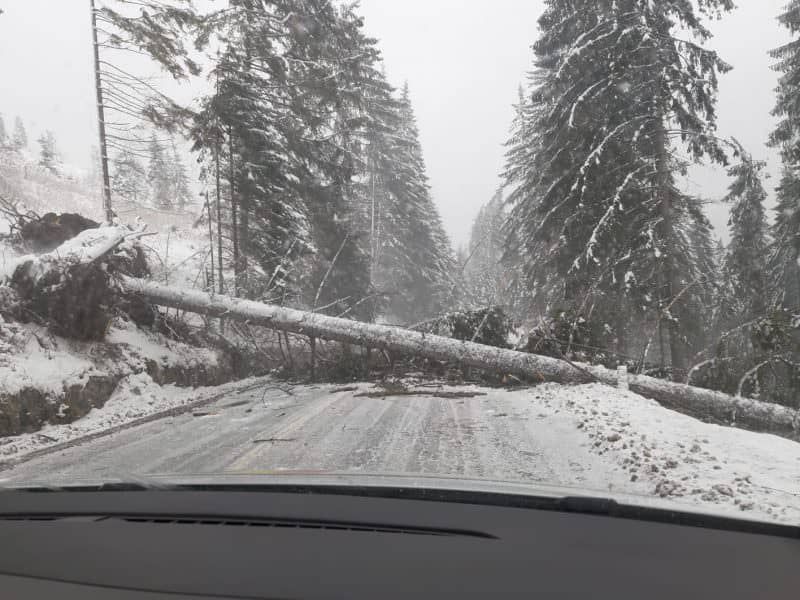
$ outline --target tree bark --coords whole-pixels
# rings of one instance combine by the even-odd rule
[[[208,191],[206,190],[205,194],[206,206],[208,215],[209,243],[210,264],[209,279],[210,289],[213,293],[215,289],[215,278],[214,273],[215,269],[214,254],[213,222],[212,208]]]
[[[229,160],[229,179],[231,210],[231,218],[234,274],[234,296],[239,296],[239,278],[240,270],[239,257],[240,253],[239,240],[239,228],[238,223],[236,194],[233,131],[232,127],[229,126],[228,130]]]
[[[230,318],[273,329],[328,340],[377,348],[392,353],[399,352],[436,360],[457,362],[462,365],[516,376],[539,382],[549,381],[566,384],[598,382],[617,387],[618,373],[602,367],[569,363],[562,360],[431,335],[405,329],[342,319],[224,296],[211,296],[200,291],[174,288],[144,280],[122,277],[119,282],[124,290],[161,306],[183,309],[211,316]],[[743,398],[735,398],[722,393],[643,376],[629,376],[629,386],[631,391],[654,400],[663,405],[701,419],[738,426],[756,431],[769,432],[796,439],[800,431],[800,413],[787,407]]]
[[[664,308],[672,303],[680,289],[675,262],[676,238],[673,199],[672,172],[670,167],[669,144],[666,131],[664,101],[661,96],[655,99],[656,107],[654,141],[656,180],[655,193],[661,219],[659,226],[661,233],[660,238],[665,247],[662,261],[663,269],[663,285],[660,291],[660,304],[659,323],[660,335],[663,339],[662,321],[667,318],[667,328],[669,335],[671,369],[685,372],[688,364],[686,348],[681,335],[681,324],[670,311],[669,315],[664,314]],[[653,53],[654,65],[659,63],[658,49],[654,47]],[[656,93],[663,94],[660,84]],[[663,359],[663,341],[662,343],[662,361]],[[675,309],[679,308],[676,302]]]
[[[221,188],[220,155],[220,144],[218,139],[215,149],[215,156],[214,156],[216,171],[215,177],[216,191],[217,232],[217,254],[218,266],[219,288],[219,293],[224,295],[223,252],[223,234]]]

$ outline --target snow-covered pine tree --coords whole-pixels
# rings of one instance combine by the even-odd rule
[[[677,190],[676,174],[683,166],[676,156],[680,148],[689,161],[705,156],[724,164],[725,155],[714,134],[717,75],[729,67],[701,44],[711,36],[700,16],[733,9],[732,0],[710,0],[700,3],[639,0],[550,0],[540,21],[541,37],[534,47],[537,65],[531,76],[530,103],[526,105],[509,152],[507,182],[511,190],[510,253],[528,257],[528,282],[540,307],[564,306],[597,319],[617,339],[639,314],[639,321],[657,319],[673,368],[685,368],[693,344],[691,318],[703,305],[708,277],[697,244],[706,245],[707,224],[695,201]]]
[[[365,217],[366,200],[363,194],[365,131],[371,118],[370,109],[376,97],[384,97],[388,87],[381,72],[379,54],[375,40],[367,37],[363,31],[363,22],[351,6],[336,7],[335,3],[330,5],[331,13],[319,23],[330,23],[330,33],[320,49],[322,53],[318,60],[325,72],[334,73],[328,93],[332,103],[324,98],[311,104],[305,104],[305,112],[312,117],[312,124],[322,114],[323,127],[315,130],[314,136],[319,142],[306,146],[305,152],[312,156],[321,176],[310,192],[309,213],[316,250],[309,272],[311,276],[304,284],[311,306],[330,305],[330,310],[367,320],[377,316],[378,301],[372,281],[370,230]],[[343,302],[335,302],[342,298],[348,298]]]
[[[153,132],[149,143],[148,154],[147,181],[150,193],[150,201],[155,207],[163,209],[170,209],[173,207],[172,188],[172,183],[170,177],[170,171],[161,142]]]
[[[404,170],[395,174],[398,179],[403,175],[407,176],[406,189],[409,194],[407,231],[409,235],[408,245],[412,252],[413,279],[411,301],[417,307],[415,317],[430,317],[443,311],[448,306],[453,287],[454,258],[450,241],[445,232],[440,216],[432,198],[416,120],[410,98],[409,88],[407,82],[401,91],[400,104],[400,136],[398,140],[398,165]]]
[[[503,231],[505,220],[502,192],[498,192],[489,203],[483,205],[473,223],[464,270],[466,288],[464,294],[466,303],[477,308],[491,307],[497,304],[504,304],[507,299],[502,296],[505,282],[503,260],[503,250],[505,242]]]
[[[415,117],[407,83],[396,101],[384,103],[375,120],[379,125],[370,132],[367,150],[367,196],[370,209],[375,285],[389,295],[387,311],[393,318],[410,323],[443,313],[451,303],[455,285],[454,279],[455,263],[450,243],[431,195]]]
[[[187,43],[188,37],[199,26],[200,18],[192,0],[107,0],[97,11],[97,18],[106,37],[103,41],[104,48],[111,49],[134,50],[144,53],[176,80],[185,79],[192,75],[199,75],[202,69],[192,56]],[[143,81],[105,59],[104,68],[112,69],[103,73],[117,73],[108,78],[117,82],[117,91],[123,93],[129,91],[125,79],[134,84],[135,89]],[[181,109],[161,93],[151,90],[155,94],[147,99],[157,102],[149,106],[157,113],[159,108],[165,109],[161,116],[167,116],[171,108]],[[163,125],[169,124],[169,118]]]
[[[56,146],[56,142],[54,134],[48,130],[39,137],[37,141],[40,147],[39,165],[54,174],[58,174],[58,165],[60,161],[59,154]]]
[[[800,257],[800,211],[798,207],[800,196],[800,177],[794,165],[784,165],[781,180],[776,190],[777,194],[776,217],[772,229],[773,242],[771,246],[769,265],[773,300],[776,305],[789,309],[800,307],[800,267],[797,262]]]
[[[762,183],[762,172],[765,167],[765,162],[755,160],[739,145],[740,162],[729,169],[729,174],[733,179],[724,201],[731,206],[729,222],[731,237],[725,258],[724,270],[731,286],[731,296],[737,303],[738,321],[743,322],[764,314],[768,307],[769,278],[767,273],[768,229],[764,204],[767,198],[767,194]]]
[[[370,117],[368,97],[380,85],[379,56],[375,41],[364,36],[361,20],[351,7],[343,7],[330,0],[229,0],[227,6],[198,18],[194,36],[195,48],[211,50],[213,93],[201,103],[202,109],[193,121],[193,147],[201,153],[206,174],[220,156],[230,220],[229,231],[236,255],[255,258],[264,285],[302,293],[305,304],[335,304],[331,310],[340,309],[339,298],[367,307],[362,297],[371,295],[369,265],[370,254],[362,217],[364,196],[360,194],[364,143]],[[115,23],[139,49],[151,54],[179,77],[188,71],[182,45],[171,63],[163,49],[180,41],[172,37],[159,43],[159,28],[140,20],[131,21],[117,15]],[[439,219],[429,218],[429,234],[438,246],[448,245]],[[234,260],[240,276],[249,271],[240,260]],[[293,270],[291,265],[304,256],[303,268]],[[190,23],[193,18],[179,18],[178,23]],[[260,291],[249,285],[251,294],[260,295]]]
[[[168,158],[168,168],[172,188],[171,195],[174,205],[178,210],[183,211],[193,202],[192,194],[189,176],[186,167],[173,139],[171,145],[171,152]]]
[[[382,71],[375,70],[369,84],[364,87],[364,121],[361,130],[358,172],[353,187],[354,205],[367,241],[371,281],[377,295],[373,305],[376,313],[385,313],[392,298],[398,294],[399,282],[404,281],[409,262],[405,239],[400,233],[404,228],[405,202],[397,195],[397,186],[393,186],[397,170],[394,165],[396,141],[399,136],[400,118],[400,105],[394,94],[395,90],[387,81]]]
[[[717,281],[712,316],[706,327],[713,342],[698,358],[698,364],[692,373],[691,382],[729,393],[738,393],[739,383],[742,376],[764,360],[765,356],[754,342],[754,321],[766,317],[769,304],[768,247],[767,225],[764,205],[767,195],[762,183],[762,171],[765,164],[752,158],[739,143],[734,141],[740,161],[728,171],[733,180],[723,201],[731,206],[729,224],[731,240],[727,249],[720,248],[719,244],[713,249],[714,259],[718,266]],[[753,381],[766,384],[756,373]]]
[[[339,9],[329,0],[312,3],[289,0],[262,2],[231,0],[228,9],[207,16],[199,37],[221,49],[212,73],[217,91],[205,104],[195,126],[195,147],[211,158],[218,143],[227,155],[225,169],[232,174],[234,205],[239,215],[233,230],[244,255],[256,257],[265,283],[303,293],[304,302],[311,305],[346,297],[356,302],[369,292],[368,263],[351,221],[351,181],[355,171],[355,132],[359,126],[362,83],[378,55],[373,43],[360,33],[361,22],[346,8]],[[302,280],[289,267],[301,256],[306,256]],[[336,298],[327,296],[347,291]]]
[[[271,2],[265,4],[244,0],[232,0],[227,10],[206,16],[200,36],[220,49],[210,76],[215,80],[215,93],[206,101],[194,127],[195,149],[204,151],[208,159],[218,155],[223,162],[221,169],[225,182],[235,269],[239,280],[246,271],[240,256],[255,255],[274,293],[291,288],[297,290],[289,275],[289,267],[296,258],[313,247],[301,182],[308,174],[293,145],[295,135],[302,135],[304,128],[296,113],[288,88],[296,83],[287,78],[288,59],[284,55],[289,53],[295,32],[285,17],[290,16],[290,8]],[[297,55],[298,78],[302,69],[299,65],[302,57]],[[275,31],[271,36],[258,35],[269,30]]]
[[[791,0],[778,18],[779,22],[790,31],[794,38],[791,42],[774,50],[771,54],[777,61],[776,69],[782,74],[777,91],[777,101],[773,114],[781,120],[770,138],[770,145],[780,149],[783,165],[782,177],[777,190],[778,202],[776,208],[776,216],[772,231],[773,241],[770,258],[770,275],[774,285],[773,298],[775,303],[786,308],[795,309],[800,307],[800,267],[798,263],[800,252],[800,42],[796,35],[800,32],[800,0]]]
[[[137,204],[141,203],[147,198],[148,188],[148,178],[146,170],[132,151],[124,150],[118,154],[112,162],[112,190],[115,195]]]
[[[14,150],[20,151],[28,147],[28,139],[27,132],[22,119],[20,117],[16,117],[11,141],[11,145]]]

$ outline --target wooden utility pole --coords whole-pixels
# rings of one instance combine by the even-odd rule
[[[113,221],[114,215],[111,204],[111,191],[106,134],[106,130],[104,104],[100,66],[100,60],[98,36],[95,0],[90,0],[94,56],[97,103],[99,135],[103,184],[103,203],[105,218],[109,223]]]

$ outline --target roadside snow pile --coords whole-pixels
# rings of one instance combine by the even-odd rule
[[[192,406],[224,394],[229,394],[257,384],[256,378],[218,386],[193,389],[181,388],[171,385],[162,386],[157,384],[145,372],[124,377],[103,407],[96,409],[77,421],[68,424],[46,425],[40,431],[0,439],[0,465],[30,454],[91,436],[112,432],[118,428],[149,417],[157,417],[170,411]]]
[[[111,325],[104,342],[84,342],[69,340],[53,335],[43,326],[5,321],[0,316],[0,438],[38,430],[46,424],[60,424],[72,422],[103,406],[113,395],[120,381],[130,376],[142,374],[160,384],[173,384],[185,387],[197,387],[222,384],[235,377],[229,361],[212,349],[196,347],[169,339],[162,335],[140,329],[130,322],[118,318]]]
[[[0,395],[14,394],[26,388],[36,388],[46,393],[55,395],[74,383],[82,382],[90,375],[97,374],[98,370],[85,354],[81,355],[62,344],[48,340],[47,333],[39,327],[17,325],[4,322],[0,316],[0,340],[4,339],[6,333],[14,338],[4,344],[0,343]]]
[[[630,483],[615,490],[639,494],[644,482],[653,496],[690,504],[695,507],[736,511],[742,516],[800,523],[800,444],[780,437],[703,423],[685,415],[665,409],[655,402],[632,393],[597,384],[568,387],[551,384],[538,387],[530,392],[541,396],[535,402],[546,416],[541,425],[547,429],[549,419],[567,414],[574,419],[575,433],[580,437],[572,443],[565,439],[562,447],[566,450],[587,445],[594,453],[612,461],[625,475]],[[514,393],[515,403],[530,403],[530,393]]]
[[[136,369],[145,369],[154,363],[164,367],[174,366],[188,369],[205,368],[217,368],[221,366],[218,353],[212,349],[195,347],[168,339],[151,332],[140,329],[133,322],[117,320],[107,334],[105,339],[106,343],[125,349],[126,363]]]

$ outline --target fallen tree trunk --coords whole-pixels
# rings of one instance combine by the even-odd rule
[[[586,365],[576,365],[562,360],[441,337],[404,329],[343,319],[219,295],[213,296],[199,291],[173,288],[145,280],[121,276],[120,283],[124,290],[155,304],[199,313],[213,317],[223,317],[286,332],[424,357],[521,377],[528,380],[575,384],[596,381],[615,386],[619,383],[617,373],[601,367]],[[763,432],[769,432],[796,439],[800,430],[800,413],[787,407],[743,398],[735,398],[722,393],[643,376],[630,376],[628,382],[632,391],[695,417]]]

